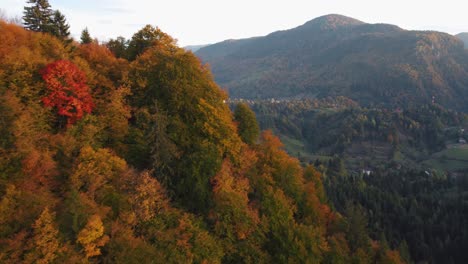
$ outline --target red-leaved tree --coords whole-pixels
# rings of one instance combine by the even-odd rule
[[[89,92],[89,88],[86,83],[86,76],[76,65],[69,61],[65,60],[61,60],[48,64],[41,72],[42,78],[46,83],[48,90],[48,95],[42,99],[44,104],[49,107],[56,107],[58,114],[67,118],[67,126],[75,123],[75,122],[83,117],[84,113],[90,113],[94,106],[91,96]]]

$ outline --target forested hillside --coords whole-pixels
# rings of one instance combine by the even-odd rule
[[[401,252],[407,252],[416,263],[466,263],[468,259],[466,251],[468,244],[468,183],[467,175],[455,177],[446,174],[406,168],[396,169],[388,168],[375,170],[370,174],[337,173],[339,161],[335,160],[330,163],[325,182],[325,188],[338,211],[347,212],[346,203],[358,204],[367,217],[368,224],[372,236],[379,237],[388,244],[399,248]]]
[[[423,105],[404,109],[366,108],[347,98],[339,97],[319,100],[241,100],[249,103],[257,115],[261,128],[270,128],[283,139],[289,153],[299,158],[303,164],[313,164],[323,175],[325,188],[331,206],[343,214],[350,215],[349,210],[360,212],[360,223],[370,229],[371,236],[400,250],[403,256],[409,256],[417,263],[467,263],[468,256],[464,250],[468,244],[467,222],[468,216],[468,146],[466,142],[468,126],[468,116],[464,113],[448,110],[436,104]],[[232,106],[236,105],[238,100],[232,100]]]
[[[233,115],[225,102],[227,96],[214,82],[209,70],[190,52],[178,47],[174,39],[157,28],[148,25],[135,34],[131,40],[117,39],[103,45],[92,39],[87,30],[83,32],[80,44],[70,39],[67,34],[57,35],[49,27],[24,29],[16,25],[0,22],[0,161],[0,263],[403,263],[409,261],[409,257],[391,249],[384,241],[370,240],[359,208],[351,206],[345,215],[331,209],[322,183],[323,175],[313,166],[302,167],[299,161],[286,154],[279,139],[267,130],[259,135],[254,115],[244,105]]]
[[[321,98],[343,96],[350,98],[364,106],[404,107],[429,103],[433,100],[449,109],[467,110],[468,86],[468,52],[464,49],[463,42],[458,38],[445,33],[429,31],[407,31],[393,25],[383,24],[369,24],[350,18],[338,15],[326,15],[312,20],[296,28],[274,32],[266,36],[239,40],[228,40],[202,48],[195,53],[210,65],[217,83],[229,92],[233,98],[256,99],[274,98],[278,99]]]
[[[437,104],[429,104],[412,107],[391,109],[381,108],[365,108],[346,97],[338,97],[319,100],[288,100],[271,102],[267,100],[261,101],[250,101],[252,109],[256,112],[260,125],[262,129],[271,129],[285,140],[288,152],[301,158],[302,162],[308,162],[337,155],[345,159],[349,168],[356,171],[371,167],[376,167],[391,163],[395,166],[409,166],[427,169],[440,169],[444,171],[466,171],[468,167],[468,161],[463,156],[459,157],[461,164],[450,169],[450,157],[444,157],[451,152],[457,150],[468,153],[464,144],[458,143],[468,137],[468,116],[464,113],[446,109]],[[441,168],[440,164],[434,164],[434,160],[439,160],[443,163]]]

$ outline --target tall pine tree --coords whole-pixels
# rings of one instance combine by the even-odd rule
[[[66,39],[68,38],[70,34],[69,30],[70,26],[68,24],[64,15],[58,10],[57,10],[53,12],[52,24],[53,22],[52,33],[54,35],[61,39]]]
[[[52,33],[52,23],[53,25],[52,16],[53,12],[49,3],[48,0],[30,0],[26,3],[31,4],[31,6],[24,6],[24,14],[23,19],[25,28],[34,31],[39,32],[43,32]]]

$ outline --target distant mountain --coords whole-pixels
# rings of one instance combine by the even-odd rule
[[[204,44],[206,45],[189,45],[184,47],[184,49],[190,51],[195,52],[204,47],[209,46],[209,44]]]
[[[468,32],[462,32],[464,33],[460,33],[455,36],[457,37],[463,41],[465,45],[465,48],[468,48]]]
[[[355,19],[339,15],[327,15],[310,21],[301,26],[288,30],[274,32],[266,36],[247,39],[225,41],[202,48],[195,53],[204,61],[210,64],[216,81],[229,92],[232,98],[290,98],[340,96],[346,96],[364,105],[386,105],[395,106],[431,102],[433,98],[437,103],[457,109],[467,109],[466,99],[468,95],[468,52],[464,50],[462,41],[455,37],[445,33],[429,31],[407,31],[393,25],[383,24],[368,24]]]

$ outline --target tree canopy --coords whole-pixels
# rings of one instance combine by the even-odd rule
[[[215,83],[208,69],[193,54],[177,46],[172,38],[158,29],[149,26],[136,33],[127,47],[134,53],[130,59],[116,57],[108,46],[94,42],[83,44],[73,43],[73,49],[52,34],[41,34],[0,21],[0,132],[4,135],[0,139],[0,263],[15,263],[219,263],[332,263],[364,259],[373,263],[387,255],[392,263],[399,263],[399,255],[383,243],[371,240],[363,227],[359,236],[350,233],[347,218],[332,210],[323,191],[323,175],[312,166],[305,169],[282,149],[281,141],[270,132],[262,133],[258,142],[251,132],[250,145],[243,141],[226,101],[228,96]],[[250,111],[238,118],[240,123],[247,116],[247,128],[255,127],[255,119]],[[366,242],[351,246],[355,237]]]
[[[257,139],[259,135],[260,130],[256,119],[255,114],[245,103],[239,103],[236,107],[234,113],[234,119],[238,124],[238,131],[240,136],[245,143],[250,144],[254,144]]]

